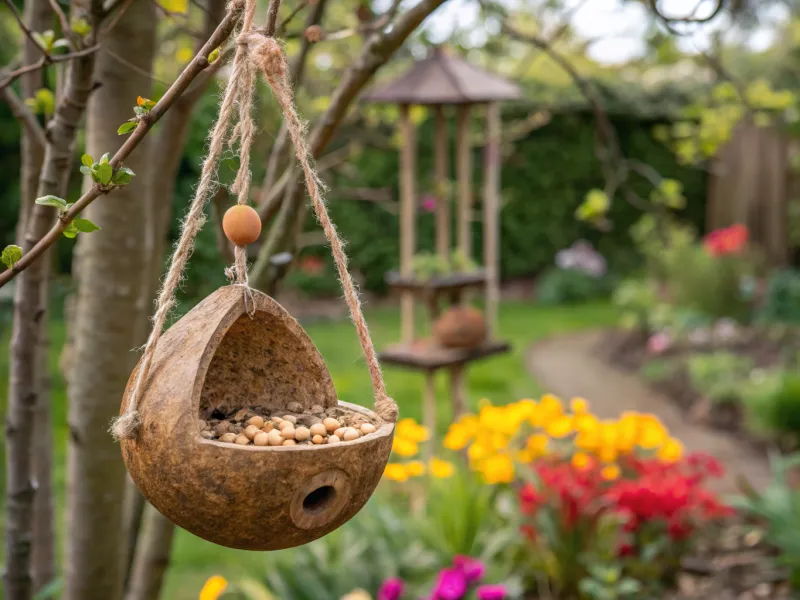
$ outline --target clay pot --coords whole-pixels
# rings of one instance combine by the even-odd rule
[[[217,290],[166,331],[158,342],[150,376],[138,404],[142,420],[136,440],[122,440],[122,455],[133,480],[150,503],[174,523],[207,540],[228,547],[253,550],[277,550],[308,543],[343,525],[363,507],[379,482],[391,450],[394,424],[381,424],[376,432],[354,441],[334,445],[238,446],[200,437],[199,416],[213,406],[259,406],[284,410],[290,402],[299,402],[305,410],[316,404],[328,409],[338,406],[364,413],[371,422],[381,423],[375,414],[364,408],[339,402],[331,378],[323,359],[299,324],[273,299],[255,290],[250,301],[257,311],[252,318],[246,313],[241,286],[228,286]],[[133,386],[136,370],[132,373],[121,405],[124,412]]]
[[[435,340],[442,346],[452,348],[473,348],[479,346],[487,339],[487,326],[483,314],[472,306],[455,306],[445,311],[432,327]]]

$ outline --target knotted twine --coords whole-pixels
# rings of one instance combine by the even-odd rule
[[[347,304],[369,370],[374,396],[374,411],[383,422],[395,423],[398,417],[397,404],[387,394],[380,365],[363,315],[359,296],[348,268],[348,260],[343,243],[327,211],[324,195],[325,187],[314,167],[314,162],[306,140],[307,124],[299,117],[294,102],[294,95],[288,77],[288,67],[283,49],[275,39],[252,27],[256,5],[255,0],[231,0],[228,11],[244,10],[231,73],[226,86],[218,117],[210,136],[208,153],[202,167],[201,177],[187,215],[182,224],[181,234],[159,295],[151,333],[147,341],[126,410],[122,415],[113,421],[110,431],[117,440],[135,438],[141,423],[138,402],[150,372],[155,349],[170,311],[176,303],[175,294],[194,246],[194,240],[205,222],[204,207],[215,186],[214,179],[236,104],[240,118],[227,141],[232,145],[239,142],[240,166],[231,190],[237,194],[237,204],[246,204],[249,194],[251,175],[249,167],[250,155],[255,130],[252,118],[252,100],[257,68],[262,71],[282,110],[317,218],[329,243]],[[234,271],[227,271],[244,290],[246,311],[252,291],[248,286],[246,248],[236,246]]]

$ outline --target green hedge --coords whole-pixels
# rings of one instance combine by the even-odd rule
[[[586,114],[555,115],[550,123],[515,143],[513,154],[505,158],[502,170],[501,271],[504,279],[534,275],[553,264],[555,253],[581,238],[589,239],[607,258],[612,270],[625,272],[639,263],[627,231],[641,213],[621,199],[615,200],[610,214],[613,225],[613,231],[601,232],[575,220],[574,212],[589,189],[603,186],[601,167],[594,153],[594,129],[592,116]],[[364,274],[366,288],[382,290],[384,271],[397,268],[399,259],[398,216],[375,204],[332,197],[330,204],[334,217],[347,241],[353,266]],[[656,121],[614,118],[624,153],[654,167],[663,176],[681,180],[688,203],[683,216],[702,230],[705,211],[706,177],[702,170],[677,165],[672,154],[650,135]],[[346,186],[391,187],[397,199],[398,159],[396,152],[370,149],[353,162],[360,177],[357,182],[348,179]],[[433,170],[431,123],[425,122],[419,132],[417,185],[420,196],[431,189],[431,175]],[[430,214],[420,213],[417,230],[418,250],[431,251],[434,245],[434,217]],[[480,205],[482,155],[478,150],[472,160],[475,167],[474,188],[477,211]],[[481,240],[481,223],[474,223],[474,246],[479,257]],[[651,188],[645,180],[637,179],[633,185],[646,198]],[[324,256],[324,248],[313,251]]]

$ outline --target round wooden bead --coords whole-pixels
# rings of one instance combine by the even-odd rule
[[[260,235],[261,231],[261,221],[257,212],[252,207],[245,205],[235,205],[228,209],[223,218],[223,230],[227,238],[236,246],[245,246],[256,241]]]

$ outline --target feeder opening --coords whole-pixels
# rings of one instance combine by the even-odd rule
[[[291,405],[299,405],[301,410],[317,405],[327,408],[336,405],[335,390],[321,358],[305,335],[283,316],[259,310],[253,317],[243,314],[230,325],[216,349],[205,376],[200,401],[199,418],[206,419],[244,407],[259,407],[285,411]]]
[[[308,513],[313,514],[317,514],[327,509],[334,501],[336,497],[336,491],[334,487],[330,485],[326,485],[316,489],[307,495],[303,501],[303,509]]]

